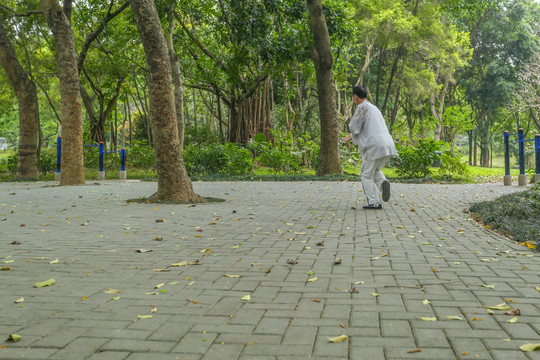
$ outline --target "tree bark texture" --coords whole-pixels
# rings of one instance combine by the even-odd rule
[[[37,91],[35,85],[23,68],[16,56],[16,54],[8,37],[1,16],[0,19],[0,64],[4,69],[13,88],[17,96],[19,107],[19,136],[17,178],[32,178],[37,179],[38,175],[37,166],[37,156],[38,152],[37,141],[39,118],[39,112],[37,95]]]
[[[236,143],[247,143],[259,133],[264,133],[267,139],[271,139],[271,134],[269,131],[271,128],[270,105],[270,79],[266,78],[264,82],[258,85],[256,90],[253,94],[246,98],[238,98],[233,95],[230,102],[231,115],[230,120],[228,141]]]
[[[158,186],[157,192],[150,197],[151,201],[188,202],[202,201],[202,198],[195,193],[185,168],[180,148],[171,74],[171,62],[164,34],[160,22],[155,5],[153,0],[132,0],[131,5],[137,23],[137,27],[143,44],[146,60],[149,70],[149,114],[154,140]]]
[[[178,56],[174,50],[173,41],[173,37],[176,26],[174,12],[174,7],[175,1],[173,0],[170,5],[168,13],[169,28],[168,29],[167,45],[171,64],[172,75],[172,79],[174,87],[174,94],[176,113],[178,132],[180,151],[183,151],[184,135],[184,109],[183,111],[184,103],[184,91],[180,65],[178,60]]]
[[[69,20],[56,0],[40,0],[41,6],[48,24],[54,36],[57,54],[57,60],[60,86],[61,102],[62,144],[60,185],[76,185],[85,183],[83,156],[83,130],[82,107],[79,79],[73,29]]]
[[[342,172],[339,155],[338,141],[339,131],[338,116],[335,101],[334,83],[333,79],[332,70],[333,63],[330,40],[321,0],[307,0],[307,5],[310,16],[310,21],[314,42],[314,46],[310,52],[310,56],[315,66],[317,82],[319,106],[321,130],[321,140],[319,160],[317,171],[318,176],[338,173]]]

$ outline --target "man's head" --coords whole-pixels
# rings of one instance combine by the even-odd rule
[[[353,100],[356,96],[360,100],[362,100],[367,98],[367,91],[365,87],[360,85],[356,85],[353,89]]]

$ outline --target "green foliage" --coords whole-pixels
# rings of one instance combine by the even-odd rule
[[[196,126],[192,125],[185,128],[184,139],[185,145],[194,145],[207,146],[211,144],[217,144],[221,141],[218,135],[209,125],[202,125]]]
[[[300,166],[308,166],[314,168],[316,168],[318,161],[318,156],[320,149],[320,144],[317,139],[312,138],[309,132],[307,132],[300,136],[296,139],[297,147],[296,151],[292,154],[299,160],[298,162]]]
[[[281,172],[285,174],[296,173],[300,171],[300,167],[293,157],[292,154],[279,148],[273,148],[269,149],[260,155],[257,159],[261,165],[273,169],[275,173]]]
[[[18,153],[14,152],[10,155],[9,155],[6,161],[7,167],[8,172],[14,176],[16,174],[18,165]]]
[[[224,145],[210,145],[202,146],[190,145],[185,148],[183,153],[186,169],[189,175],[201,175],[218,174],[239,175],[249,173],[253,170],[253,160],[249,151],[236,144],[228,143]]]
[[[273,130],[272,135],[274,139],[274,144],[268,142],[263,134],[258,134],[248,146],[254,155],[255,159],[260,165],[268,167],[276,173],[280,172],[286,174],[299,172],[301,166],[314,166],[318,160],[319,144],[312,138],[308,132],[294,139],[291,132],[282,132],[278,130]]]
[[[126,149],[126,157],[127,167],[131,167],[141,169],[155,169],[155,153],[153,148],[147,145],[143,142],[137,142],[131,147]]]
[[[441,143],[430,138],[428,139],[418,139],[418,146],[404,146],[397,144],[398,152],[398,157],[396,160],[397,171],[398,175],[408,178],[422,178],[431,175],[431,167],[433,163],[439,155],[435,152],[441,150]]]
[[[510,236],[516,240],[522,242],[533,241],[540,245],[539,241],[540,237],[540,188],[538,185],[529,190],[522,192],[505,195],[493,201],[482,202],[474,204],[470,207],[470,211],[485,224]]]
[[[439,169],[438,174],[445,179],[460,178],[467,178],[470,176],[470,172],[469,167],[466,161],[462,160],[461,155],[452,153],[450,150],[445,150],[441,155],[441,164]]]
[[[56,168],[56,149],[42,149],[39,157],[37,163],[38,172],[43,176],[55,172]],[[18,152],[13,152],[6,160],[6,167],[9,173],[13,176],[17,173],[18,163]]]
[[[56,149],[47,148],[49,149],[42,149],[39,157],[37,162],[38,172],[42,175],[53,173],[56,171],[57,154]]]

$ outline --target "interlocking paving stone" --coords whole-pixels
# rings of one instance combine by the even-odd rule
[[[0,256],[0,265],[9,266],[0,283],[0,334],[22,334],[20,342],[0,341],[0,359],[192,359],[249,359],[253,360],[326,359],[540,359],[540,353],[523,353],[518,347],[526,342],[540,342],[540,305],[536,286],[540,286],[540,265],[537,254],[475,223],[464,210],[472,203],[522,189],[494,184],[450,185],[392,184],[392,197],[381,211],[364,211],[360,182],[207,182],[194,182],[196,193],[227,200],[193,206],[165,204],[128,204],[126,200],[155,193],[156,183],[107,181],[72,187],[58,187],[53,183],[0,183],[0,220]],[[515,325],[505,322],[512,317],[499,310],[490,316],[485,308],[505,302],[522,313]],[[34,289],[33,283],[55,277],[55,286]],[[341,344],[330,343],[327,338],[344,333],[350,338]],[[200,264],[172,267],[173,263],[197,260]],[[153,319],[137,319],[137,315],[153,314]],[[423,321],[419,317],[437,317],[437,322]],[[447,320],[444,316],[459,316],[464,320]],[[342,258],[341,264],[334,264],[334,257]],[[251,301],[240,300],[249,293]],[[110,287],[119,293],[105,293]],[[141,254],[136,249],[153,250]],[[24,303],[13,303],[22,296]],[[479,286],[495,284],[493,289]],[[318,281],[306,282],[316,276]]]

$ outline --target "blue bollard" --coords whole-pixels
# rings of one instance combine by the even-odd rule
[[[121,180],[125,180],[127,179],[126,164],[126,152],[125,148],[122,148],[120,152],[120,156],[121,166],[119,178]]]
[[[520,128],[518,130],[519,152],[519,168],[518,185],[521,186],[526,186],[527,184],[527,179],[525,173],[525,162],[524,141],[525,141],[524,136],[524,130]]]
[[[57,139],[57,157],[56,166],[55,181],[60,181],[61,171],[61,136],[58,136]]]
[[[536,154],[536,173],[534,176],[534,182],[538,184],[540,183],[540,135],[536,134],[534,137],[534,146],[536,150],[535,152]]]
[[[99,147],[99,163],[98,180],[105,180],[104,161],[104,152],[105,154],[104,146],[104,142],[100,142]]]
[[[505,131],[504,133],[505,161],[505,172],[504,179],[503,181],[505,186],[511,186],[512,184],[512,178],[510,174],[510,156],[509,141],[509,137],[510,135],[508,131]]]

